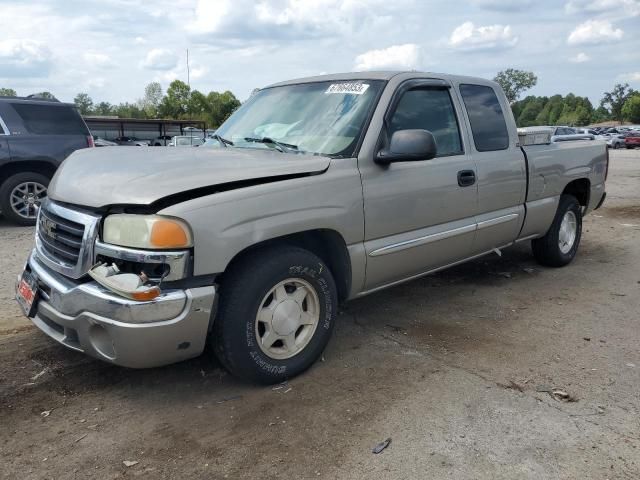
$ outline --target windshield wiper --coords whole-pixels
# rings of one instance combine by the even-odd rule
[[[218,141],[223,147],[233,146],[235,144],[230,140],[226,139],[217,134],[215,134],[210,137]]]
[[[246,142],[250,142],[267,144],[271,144],[278,148],[282,152],[291,151],[298,152],[298,145],[289,144],[277,141],[269,137],[256,138],[248,137],[243,138]]]

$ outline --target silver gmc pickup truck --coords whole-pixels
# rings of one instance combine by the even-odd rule
[[[603,204],[608,163],[607,147],[600,141],[561,142],[521,147],[509,104],[497,83],[477,78],[425,73],[376,72],[330,75],[284,82],[259,90],[217,130],[215,145],[186,149],[125,149],[114,147],[78,151],[68,158],[53,178],[39,212],[34,249],[17,283],[16,298],[35,325],[63,345],[108,362],[129,367],[155,367],[212,352],[231,373],[253,382],[275,383],[304,371],[322,354],[335,324],[338,304],[522,242],[531,240],[533,255],[544,265],[560,268],[575,257],[582,233],[582,217]]]

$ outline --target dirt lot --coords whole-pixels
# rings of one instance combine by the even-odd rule
[[[344,305],[334,337],[322,360],[304,375],[279,388],[247,386],[229,377],[207,356],[170,367],[141,371],[112,367],[66,350],[22,321],[12,299],[12,284],[30,247],[32,231],[0,223],[0,332],[0,475],[4,478],[203,478],[472,479],[556,478],[565,479],[640,479],[640,151],[614,151],[605,207],[586,219],[583,240],[576,262],[559,270],[538,267],[525,245],[505,251],[502,258],[490,257]],[[545,391],[556,387],[566,391],[574,401],[558,401]],[[378,456],[370,453],[373,446],[391,436],[392,444]],[[139,462],[128,468],[122,461]]]

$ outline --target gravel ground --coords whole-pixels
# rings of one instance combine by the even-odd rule
[[[462,479],[640,479],[640,330],[638,326],[640,307],[640,151],[614,151],[612,157],[606,206],[585,219],[583,240],[577,259],[564,269],[545,269],[533,262],[526,244],[505,251],[502,258],[489,257],[343,305],[334,337],[320,363],[282,388],[257,387],[240,383],[224,373],[208,355],[166,368],[138,371],[109,366],[64,349],[24,323],[12,301],[13,282],[31,246],[32,231],[0,223],[1,265],[0,367],[0,478],[201,478]],[[378,456],[371,453],[372,447],[390,436],[392,444]],[[564,389],[572,401],[555,400],[547,390]]]

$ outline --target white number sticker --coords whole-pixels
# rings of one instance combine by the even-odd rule
[[[325,92],[327,94],[350,94],[361,95],[365,93],[369,87],[369,84],[367,84],[356,82],[351,82],[348,83],[331,84]]]

